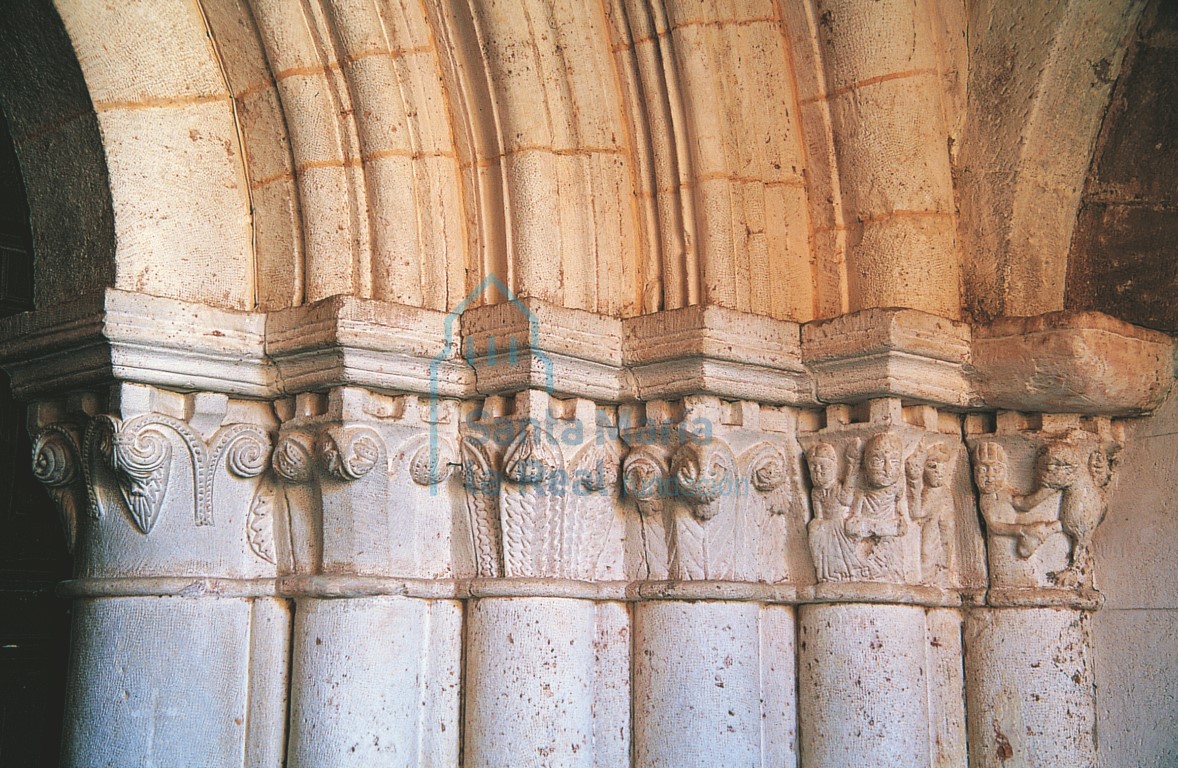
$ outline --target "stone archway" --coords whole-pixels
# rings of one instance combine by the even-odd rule
[[[1070,243],[1101,124],[1132,35],[1158,19],[1156,7],[1035,4],[1017,9],[939,4],[818,2],[386,3],[156,0],[130,4],[63,2],[12,12],[4,33],[56,40],[44,63],[18,45],[9,55],[22,75],[1,92],[39,215],[37,311],[0,323],[1,355],[17,395],[32,402],[35,469],[62,510],[76,554],[74,645],[63,759],[66,764],[421,765],[998,765],[1010,761],[1094,764],[1098,751],[1098,692],[1103,513],[1121,520],[1139,491],[1113,484],[1119,460],[1136,477],[1156,449],[1143,454],[1174,376],[1171,337],[1095,312],[1063,312]],[[63,73],[72,105],[42,116],[27,95],[39,72]],[[73,166],[88,197],[51,194],[52,181]],[[43,149],[41,136],[85,147],[72,157]],[[49,215],[84,223],[53,241]]]

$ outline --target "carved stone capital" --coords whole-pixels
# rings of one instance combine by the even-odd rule
[[[1041,604],[1098,605],[1100,599],[1095,587],[1091,546],[1094,533],[1106,515],[1109,489],[1114,480],[1117,456],[1123,445],[1122,431],[1108,419],[1059,416],[1028,417],[1023,414],[1000,413],[994,431],[977,431],[968,436],[979,507],[988,540],[990,583],[989,602],[993,605],[1037,605]]]

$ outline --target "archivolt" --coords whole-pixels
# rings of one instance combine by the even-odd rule
[[[101,129],[117,247],[113,282],[120,287],[233,307],[279,308],[343,293],[438,309],[452,308],[489,273],[519,293],[578,308],[626,316],[706,302],[773,317],[807,320],[871,306],[910,306],[954,317],[961,310],[961,238],[977,262],[965,268],[971,292],[1007,235],[988,228],[986,207],[957,212],[987,196],[955,197],[951,147],[988,137],[982,101],[963,102],[967,20],[963,8],[924,0],[865,4],[849,0],[768,0],[701,3],[675,0],[156,0],[130,4],[56,0]],[[1062,139],[1039,110],[1022,145],[1038,154]],[[967,188],[986,190],[985,158],[962,148]],[[972,47],[975,74],[1000,57],[993,34]],[[1014,194],[1014,232],[1036,204]],[[1055,45],[1045,77],[1068,72]],[[1061,30],[1083,21],[1074,8],[1063,14]],[[999,127],[1020,119],[1010,110]]]

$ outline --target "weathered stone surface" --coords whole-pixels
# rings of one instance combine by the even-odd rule
[[[21,396],[32,399],[33,471],[55,502],[79,569],[61,593],[78,601],[65,764],[517,766],[950,765],[977,764],[1092,764],[1098,704],[1122,747],[1133,685],[1166,702],[1164,666],[1116,646],[1165,634],[1169,486],[1159,441],[1173,429],[1122,429],[1161,403],[1173,377],[1171,340],[1098,314],[1040,315],[1063,308],[1066,275],[1124,277],[1126,256],[1068,250],[1094,141],[1133,26],[1143,17],[1139,77],[1163,69],[1170,12],[1140,2],[984,4],[881,2],[560,2],[381,4],[146,0],[132,5],[58,0],[57,14],[0,10],[1,99],[33,209],[38,311],[0,323],[0,357]],[[1133,186],[1152,157],[1118,141],[1116,112],[1079,233],[1095,242],[1119,222],[1144,242],[1166,229],[1143,214]],[[1146,611],[1090,631],[1105,567],[1117,605]],[[1165,754],[1160,715],[1126,759],[1145,765]],[[1172,203],[1151,180],[1150,215]],[[1132,458],[1131,482],[1113,483],[1120,457]],[[1093,662],[1109,684],[1103,701],[1092,683]],[[1098,206],[1138,211],[1091,221]]]
[[[642,399],[669,398],[698,393],[739,399],[746,398],[771,403],[805,404],[813,401],[813,388],[802,366],[798,326],[794,323],[754,317],[717,307],[692,307],[649,315],[624,321],[623,357],[635,382],[636,395]]]
[[[958,408],[979,405],[966,369],[970,359],[970,329],[966,325],[914,310],[870,309],[831,320],[805,324],[802,331],[803,359],[813,373],[819,399],[825,402],[855,402],[878,397],[895,397],[942,404]]]
[[[1054,313],[1030,318],[1008,318],[974,329],[973,364],[977,371],[977,388],[989,407],[1032,412],[1120,415],[1149,411],[1159,405],[1173,379],[1172,343],[1167,335],[1139,328],[1098,313]]]

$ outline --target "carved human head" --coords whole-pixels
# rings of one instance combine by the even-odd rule
[[[1068,488],[1076,481],[1077,471],[1081,464],[1076,446],[1064,441],[1056,441],[1049,443],[1041,449],[1036,463],[1036,467],[1039,483],[1044,487],[1060,490]]]
[[[952,453],[946,444],[942,442],[933,443],[927,450],[924,467],[924,482],[927,487],[941,487],[947,482],[953,460]]]
[[[985,442],[976,446],[974,453],[974,476],[975,482],[982,493],[996,493],[1005,487],[1007,478],[1007,461],[1006,454],[1001,445],[993,442]]]
[[[815,488],[826,489],[831,487],[836,480],[838,460],[836,450],[828,443],[820,442],[813,445],[807,452],[807,463],[812,484]]]
[[[864,450],[863,462],[868,482],[875,487],[885,487],[895,484],[900,478],[902,462],[902,444],[898,436],[886,432],[876,434],[869,439]]]
[[[1091,452],[1088,459],[1088,468],[1093,481],[1100,489],[1108,486],[1112,478],[1112,456],[1116,446],[1098,445]]]

